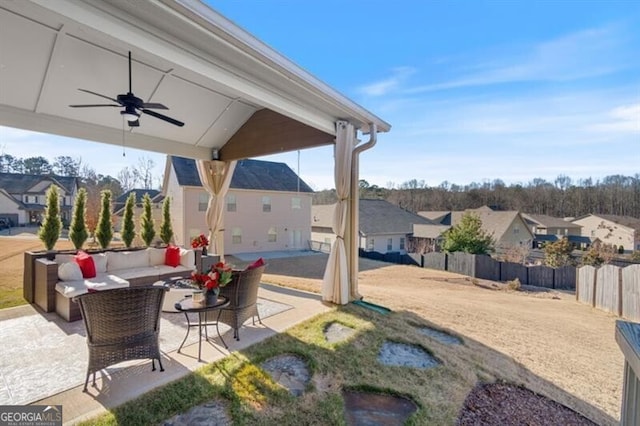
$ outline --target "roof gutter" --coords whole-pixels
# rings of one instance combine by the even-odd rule
[[[349,300],[363,299],[357,291],[358,276],[359,240],[359,155],[363,152],[374,147],[377,141],[377,124],[373,122],[369,124],[369,141],[363,144],[356,146],[352,152],[351,183],[351,195],[349,212],[351,225],[350,234],[349,267],[349,282],[351,282]]]

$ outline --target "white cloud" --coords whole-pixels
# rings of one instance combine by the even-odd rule
[[[553,82],[572,81],[588,77],[602,76],[628,67],[630,59],[623,49],[618,48],[623,42],[617,27],[609,26],[580,31],[538,44],[504,48],[500,50],[495,49],[461,59],[465,63],[457,69],[451,65],[450,74],[458,74],[458,77],[447,81],[437,82],[406,89],[404,93],[413,94],[466,87],[481,86],[512,82],[546,81]],[[486,60],[487,56],[493,59]]]
[[[357,89],[358,92],[367,96],[382,96],[398,89],[403,82],[411,75],[415,72],[415,68],[405,67],[398,67],[393,69],[392,70],[392,76],[387,78],[361,87]]]
[[[600,132],[610,132],[635,133],[640,135],[640,103],[616,107],[609,111],[608,118],[609,119],[586,127],[589,130]]]

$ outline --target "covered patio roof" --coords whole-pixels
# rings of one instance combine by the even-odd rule
[[[375,124],[378,132],[388,132],[390,125],[320,81],[198,0],[149,0],[132,2],[115,0],[0,0],[0,125],[118,145],[124,144],[129,147],[199,159],[212,159],[216,150],[221,160],[231,160],[276,153],[334,143],[337,120],[346,120],[364,133],[368,133],[370,124]],[[119,112],[121,108],[70,108],[71,104],[102,104],[106,100],[77,89],[84,89],[113,97],[127,93],[129,85],[127,55],[132,51],[132,92],[144,101],[165,104],[170,110],[159,112],[184,122],[184,127],[177,127],[143,113],[139,127],[129,129]]]

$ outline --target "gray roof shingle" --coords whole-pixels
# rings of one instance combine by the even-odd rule
[[[66,192],[71,192],[77,182],[77,178],[73,177],[50,175],[34,175],[10,173],[0,173],[0,188],[4,189],[11,194],[23,194],[28,192],[28,190],[43,180],[50,180]]]
[[[413,224],[435,224],[430,220],[403,209],[385,200],[371,199],[361,199],[359,202],[359,231],[364,235],[387,234],[409,234],[413,233]],[[312,217],[318,221],[312,221],[312,226],[316,226],[331,227],[333,219],[333,212],[335,208],[335,204],[330,205],[316,205],[312,206]]]
[[[267,190],[272,191],[301,192],[314,192],[304,181],[303,182],[291,168],[284,163],[247,159],[238,161],[231,181],[230,188],[235,189]],[[177,176],[178,181],[181,186],[202,186],[196,167],[195,160],[176,156],[171,156],[171,161]]]

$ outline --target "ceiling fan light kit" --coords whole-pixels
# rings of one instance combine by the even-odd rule
[[[123,107],[120,113],[128,123],[130,127],[138,127],[140,114],[143,113],[180,127],[184,126],[184,123],[180,121],[154,111],[153,109],[169,110],[162,103],[146,103],[141,99],[137,97],[133,94],[132,87],[131,58],[131,53],[130,51],[128,56],[129,66],[129,91],[125,94],[119,94],[115,99],[108,96],[84,89],[77,89],[80,91],[110,100],[115,103],[109,104],[98,104],[70,105],[70,107],[77,108],[106,107]]]

